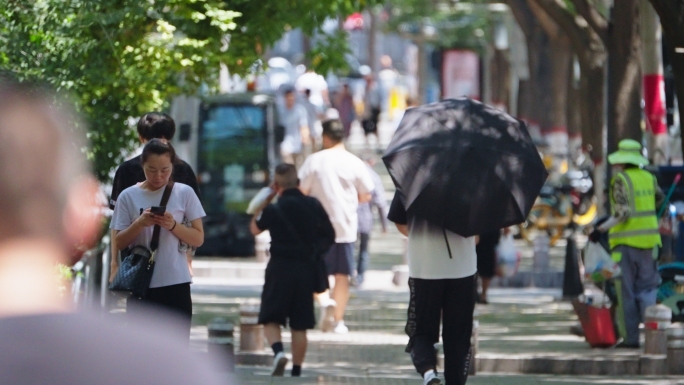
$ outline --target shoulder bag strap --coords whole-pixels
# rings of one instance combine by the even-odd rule
[[[155,225],[153,230],[153,234],[150,245],[150,250],[154,253],[158,247],[160,234],[160,229],[161,229],[159,225]],[[161,200],[160,206],[166,206],[170,197],[174,185],[174,181],[169,181],[166,187]]]

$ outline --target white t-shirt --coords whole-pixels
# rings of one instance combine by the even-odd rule
[[[374,187],[374,182],[363,161],[346,150],[338,149],[328,149],[310,155],[299,170],[300,188],[309,195],[318,199],[324,207],[335,230],[336,238],[335,243],[348,243],[355,242],[357,238],[358,222],[357,210],[358,206],[358,195],[370,193]]]
[[[466,238],[420,218],[405,210],[399,197],[396,193],[387,218],[395,223],[408,225],[409,234],[408,241],[408,252],[409,276],[413,278],[426,279],[453,279],[462,278],[474,275],[477,271],[477,262],[475,237]]]
[[[160,231],[159,245],[157,252],[154,272],[150,286],[151,288],[167,286],[190,282],[192,280],[187,263],[186,255],[179,239],[169,231],[163,228]],[[153,191],[145,190],[136,185],[124,190],[119,197],[113,215],[110,228],[119,231],[127,229],[140,215],[142,211],[153,206],[159,206],[165,187]],[[172,214],[178,226],[182,226],[184,218],[190,221],[201,218],[206,215],[198,198],[190,186],[180,183],[175,183],[165,209]],[[150,226],[144,229],[129,247],[141,245],[149,248],[154,226]]]
[[[298,77],[295,83],[295,88],[297,91],[302,92],[308,88],[310,91],[310,101],[320,109],[322,109],[325,103],[322,92],[328,90],[328,85],[324,77],[314,72],[306,72]]]

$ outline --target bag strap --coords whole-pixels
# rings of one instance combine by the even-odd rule
[[[155,225],[153,231],[153,235],[150,244],[150,250],[154,253],[158,247],[160,234],[160,229],[161,229],[159,225]],[[174,181],[169,181],[165,188],[160,204],[160,206],[166,206],[170,197],[174,185]]]

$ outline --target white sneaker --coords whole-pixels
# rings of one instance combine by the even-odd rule
[[[433,370],[429,370],[424,374],[424,378],[423,385],[441,385],[442,383],[441,381]]]
[[[280,352],[274,357],[273,364],[273,369],[271,375],[274,376],[282,376],[284,375],[285,367],[286,366],[288,362],[288,358],[286,357],[284,352]]]
[[[344,321],[340,321],[335,325],[334,332],[334,333],[339,334],[346,334],[350,331],[349,330],[344,323]]]
[[[320,321],[319,320],[320,328],[323,332],[331,332],[335,329],[335,324],[334,315],[336,307],[336,301],[331,299],[323,303],[320,304],[321,308]]]

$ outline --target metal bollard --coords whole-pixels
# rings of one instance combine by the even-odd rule
[[[668,307],[661,304],[650,306],[645,310],[645,319],[644,323],[645,335],[645,354],[658,355],[663,355],[667,354],[667,329],[671,324],[672,314],[672,310]]]
[[[476,375],[477,369],[477,352],[479,348],[478,335],[478,330],[479,324],[478,315],[479,315],[477,310],[475,310],[473,316],[473,325],[472,329],[471,338],[470,359],[468,367],[468,375]]]
[[[678,323],[671,326],[667,331],[667,337],[668,341],[667,346],[667,362],[669,374],[684,374],[684,325]]]
[[[258,318],[260,307],[260,303],[252,302],[254,303],[244,303],[240,305],[240,351],[253,352],[264,350],[264,344],[263,325],[258,324]]]
[[[214,318],[208,325],[208,350],[211,355],[214,355],[227,360],[227,368],[229,372],[233,372],[235,368],[234,335],[234,324],[227,319],[219,317],[220,318]]]

